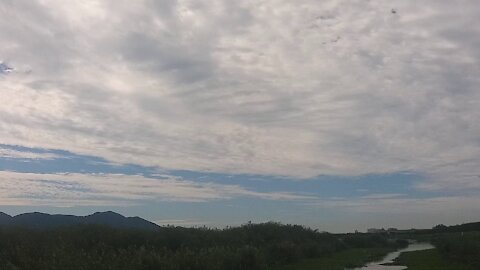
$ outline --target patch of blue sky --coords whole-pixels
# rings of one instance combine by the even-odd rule
[[[185,171],[175,171],[174,173],[185,178],[194,179],[197,181],[212,182],[227,184],[238,185],[260,192],[270,192],[276,190],[285,190],[289,192],[318,196],[322,198],[358,198],[374,194],[401,194],[406,197],[415,198],[423,198],[443,195],[438,192],[427,192],[416,189],[415,185],[426,179],[422,173],[408,172],[398,172],[386,174],[372,174],[356,176],[336,176],[322,175],[308,179],[299,179],[285,178],[273,176],[251,175],[232,175],[216,173],[208,173]]]
[[[443,195],[437,192],[429,192],[416,189],[415,185],[426,179],[422,174],[413,172],[398,172],[386,174],[374,174],[355,176],[336,176],[322,175],[308,179],[295,179],[272,176],[240,174],[231,174],[187,171],[183,170],[161,170],[161,168],[149,167],[132,164],[114,164],[104,158],[77,154],[61,150],[33,148],[0,144],[0,149],[6,149],[20,152],[42,154],[53,154],[56,158],[37,159],[6,157],[0,157],[0,170],[27,173],[101,173],[110,174],[141,175],[147,177],[161,179],[163,174],[180,177],[184,179],[199,182],[203,182],[241,186],[250,190],[260,192],[286,192],[298,194],[316,196],[320,198],[359,198],[375,194],[398,194],[411,198],[425,198]]]
[[[6,170],[27,173],[108,173],[115,174],[136,175],[138,174],[147,176],[152,174],[156,171],[155,168],[147,167],[131,164],[114,164],[100,157],[89,156],[85,155],[80,155],[66,151],[60,150],[33,148],[29,148],[20,146],[0,145],[0,148],[23,152],[43,154],[53,154],[57,156],[56,158],[46,159],[34,159],[22,158],[0,157],[0,170]]]

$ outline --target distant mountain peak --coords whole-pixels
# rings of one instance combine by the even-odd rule
[[[64,226],[85,225],[101,225],[116,228],[136,229],[147,230],[154,230],[160,227],[156,224],[138,217],[127,217],[112,211],[107,211],[105,212],[97,212],[93,214],[85,216],[61,215],[53,215],[37,212],[20,214],[13,217],[0,212],[0,225],[5,226],[19,226],[40,229],[52,228]]]
[[[5,213],[1,212],[0,213],[0,225],[5,225],[12,221],[12,216],[9,215]]]
[[[0,212],[0,217],[11,217],[11,216],[3,212]]]
[[[106,211],[102,212],[96,212],[86,217],[97,216],[104,216],[115,217],[124,218],[126,217],[118,213],[111,211]]]

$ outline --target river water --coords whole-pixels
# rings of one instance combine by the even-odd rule
[[[362,267],[353,269],[351,270],[403,270],[408,268],[405,266],[386,266],[381,264],[392,263],[394,259],[398,257],[402,252],[414,251],[425,250],[434,248],[435,247],[428,243],[413,243],[408,246],[408,247],[388,254],[380,261],[376,262],[372,262]]]

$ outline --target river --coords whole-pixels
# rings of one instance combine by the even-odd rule
[[[362,267],[353,269],[351,270],[403,270],[408,268],[405,266],[386,266],[381,264],[392,263],[394,259],[398,257],[402,252],[414,251],[425,250],[434,248],[435,247],[428,243],[413,243],[408,246],[408,247],[388,254],[380,261],[376,262],[372,262]]]

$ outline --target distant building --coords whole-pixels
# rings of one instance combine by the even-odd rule
[[[367,233],[381,233],[385,232],[385,229],[381,228],[383,229],[372,228],[368,228],[370,229],[367,229]]]

